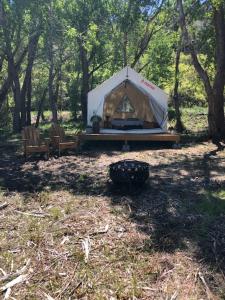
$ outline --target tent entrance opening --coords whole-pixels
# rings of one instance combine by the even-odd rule
[[[157,122],[149,102],[149,97],[140,90],[129,80],[125,80],[118,86],[109,93],[105,98],[103,109],[103,128],[110,129],[128,130],[137,129],[146,129],[161,128]]]

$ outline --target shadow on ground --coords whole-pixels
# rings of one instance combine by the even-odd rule
[[[25,163],[21,156],[12,156],[12,149],[2,153],[0,160],[0,186],[6,193],[18,192],[23,194],[65,189],[77,195],[81,194],[103,196],[114,205],[121,205],[128,208],[129,217],[136,225],[138,230],[145,233],[148,238],[142,251],[174,252],[179,249],[185,249],[190,251],[198,261],[215,269],[225,272],[225,199],[221,194],[225,188],[224,172],[225,160],[214,153],[210,155],[197,154],[193,155],[181,153],[177,156],[170,155],[167,162],[161,162],[160,157],[167,156],[167,150],[153,151],[146,151],[144,157],[151,164],[149,181],[144,186],[138,189],[116,188],[109,182],[107,170],[107,166],[113,161],[121,159],[121,152],[107,151],[103,153],[88,151],[76,156],[63,156],[57,159],[52,157],[49,161],[32,160]],[[138,248],[138,244],[133,246]]]

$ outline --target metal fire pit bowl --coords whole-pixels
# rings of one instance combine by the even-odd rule
[[[145,162],[134,160],[124,160],[114,163],[110,164],[109,167],[109,175],[114,184],[118,184],[122,183],[123,184],[142,184],[148,179],[149,175],[149,164]]]

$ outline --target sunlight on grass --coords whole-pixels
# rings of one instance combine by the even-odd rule
[[[201,213],[207,214],[210,216],[218,216],[222,214],[225,214],[225,190],[223,189],[222,189],[218,191],[211,191],[207,190],[203,192],[204,197],[196,206],[197,210]]]

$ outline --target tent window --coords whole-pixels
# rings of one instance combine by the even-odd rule
[[[131,113],[135,111],[133,106],[132,105],[128,96],[126,95],[124,95],[116,110],[116,112],[127,113]]]

